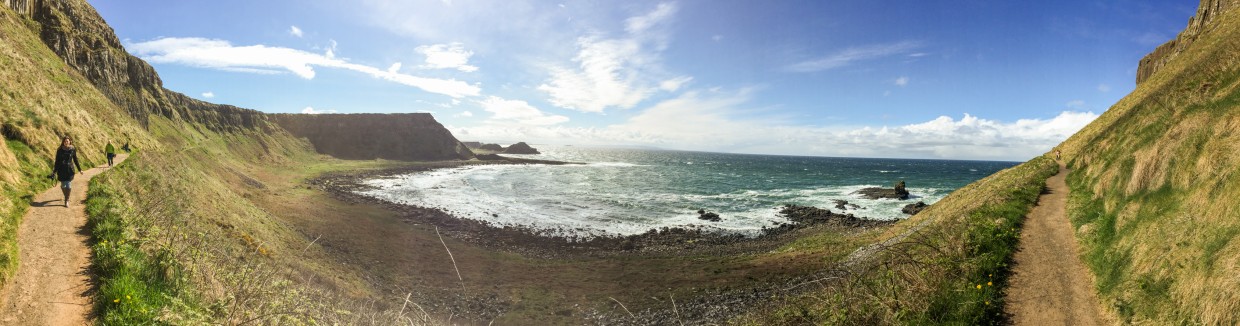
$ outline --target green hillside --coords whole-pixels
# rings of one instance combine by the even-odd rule
[[[98,288],[98,320],[105,324],[274,324],[445,323],[400,300],[411,295],[380,287],[348,253],[329,252],[315,236],[294,225],[316,221],[275,209],[296,206],[280,202],[287,198],[327,201],[328,196],[307,186],[306,179],[326,172],[383,168],[410,163],[337,160],[316,154],[310,144],[285,132],[257,111],[203,102],[164,89],[154,69],[123,51],[110,29],[84,0],[27,3],[22,11],[0,5],[0,130],[5,142],[0,151],[0,287],[18,266],[16,230],[33,194],[51,187],[50,160],[61,135],[74,136],[85,164],[101,163],[104,143],[130,143],[141,150],[122,165],[93,180],[87,205]],[[1068,210],[1105,307],[1122,322],[1152,324],[1240,324],[1240,236],[1240,36],[1240,3],[1206,0],[1186,32],[1143,62],[1137,89],[1059,147],[1073,173],[1067,177],[1072,190]],[[1024,214],[1035,204],[1047,177],[1056,172],[1055,162],[1044,155],[959,189],[923,212],[895,226],[841,241],[837,232],[809,232],[775,250],[734,259],[782,263],[781,257],[803,256],[822,272],[810,291],[790,291],[730,321],[739,324],[985,324],[1003,322],[1004,290]],[[461,246],[457,259],[470,252],[494,261],[544,264],[548,262]],[[531,299],[526,314],[535,315],[564,303],[543,294],[516,293],[514,297]],[[883,242],[853,252],[850,245],[873,238]],[[47,22],[31,21],[29,10],[42,10]],[[55,48],[40,37],[67,38]],[[321,202],[308,209],[341,209]],[[553,262],[572,270],[574,262]],[[604,296],[597,302],[621,301]]]
[[[0,285],[8,278],[17,265],[16,228],[34,193],[50,188],[53,183],[47,177],[51,171],[51,161],[61,136],[71,136],[78,148],[84,169],[104,161],[103,148],[110,140],[116,147],[128,141],[136,148],[155,149],[161,148],[140,125],[47,47],[36,35],[40,25],[16,14],[7,7],[0,6],[0,64],[0,131],[3,135],[5,146],[0,147],[0,212]]]
[[[1093,270],[1103,303],[1125,322],[1163,324],[1240,324],[1240,241],[1234,241],[1240,233],[1240,127],[1240,10],[1206,11],[1215,8],[1236,8],[1235,1],[1203,1],[1202,8],[1179,39],[1159,49],[1174,57],[1148,58],[1165,60],[1165,64],[1107,112],[1061,145],[1074,172],[1067,179],[1072,189],[1069,210],[1079,241],[1084,245],[1086,263]]]
[[[0,126],[6,146],[0,147],[0,180],[3,186],[0,209],[0,287],[19,266],[16,230],[34,194],[52,187],[50,162],[61,135],[73,136],[85,168],[103,162],[103,147],[109,140],[118,147],[126,141],[139,150],[127,162],[93,180],[86,207],[92,234],[93,270],[98,280],[96,310],[100,323],[119,325],[161,323],[181,324],[222,323],[237,324],[259,320],[317,320],[346,324],[358,315],[340,315],[340,311],[379,311],[370,306],[327,305],[337,289],[364,297],[371,296],[361,282],[311,257],[317,252],[304,250],[310,241],[281,224],[251,202],[252,193],[264,190],[251,173],[271,174],[324,161],[304,140],[298,140],[263,118],[260,112],[200,102],[163,89],[153,71],[106,65],[111,63],[150,68],[109,43],[110,29],[74,30],[101,20],[83,0],[32,3],[25,14],[0,5]],[[92,53],[70,65],[42,40],[39,35],[67,35],[98,48],[75,46],[69,50]],[[53,22],[34,22],[28,11],[45,10]],[[88,68],[95,75],[86,76],[72,65]]]

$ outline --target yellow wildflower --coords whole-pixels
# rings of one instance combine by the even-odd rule
[[[988,282],[987,285],[988,286],[993,286],[992,282]]]
[[[114,303],[119,303],[120,299],[118,299],[120,298],[116,299],[115,298]]]
[[[131,297],[128,295],[126,295],[126,300],[131,300]]]
[[[980,290],[982,288],[981,284],[977,284],[976,287],[976,288]]]

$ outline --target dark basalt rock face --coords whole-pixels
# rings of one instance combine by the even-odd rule
[[[460,142],[428,113],[408,113],[404,114],[270,114],[270,119],[296,136],[308,139],[318,152],[340,158],[367,160],[376,158],[395,160],[461,160],[473,158],[474,154]]]
[[[1217,17],[1230,10],[1240,7],[1240,1],[1232,0],[1202,0],[1196,14],[1189,21],[1185,29],[1175,38],[1159,46],[1140,60],[1136,75],[1136,81],[1138,85],[1142,83],[1191,45],[1205,31],[1213,27]]]
[[[495,144],[483,144],[478,147],[478,148],[484,150],[497,152],[501,152],[505,150],[504,149],[501,145]]]
[[[148,126],[151,115],[162,116],[169,119],[197,123],[211,130],[219,132],[232,132],[250,130],[269,132],[276,130],[261,112],[232,106],[205,102],[165,89],[159,76],[149,64],[125,51],[120,41],[111,28],[91,5],[82,0],[9,0],[0,3],[7,6],[17,13],[39,24],[38,32],[42,41],[68,65],[85,77],[99,90],[144,126]]]
[[[519,142],[508,147],[509,148],[504,149],[504,153],[509,154],[541,154],[537,150],[531,147],[527,144],[523,142]]]

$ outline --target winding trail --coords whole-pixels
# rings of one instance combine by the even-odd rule
[[[1080,258],[1073,227],[1068,220],[1065,207],[1069,190],[1065,181],[1068,170],[1060,164],[1059,173],[1047,180],[1048,193],[1041,194],[1037,204],[1027,216],[1021,235],[1010,285],[1007,291],[1007,310],[1015,325],[1100,325],[1108,322],[1101,315],[1093,280]]]
[[[0,292],[0,325],[83,325],[92,324],[92,301],[93,283],[90,272],[90,252],[88,247],[89,231],[85,228],[86,222],[84,200],[89,179],[108,169],[106,164],[86,171],[72,182],[72,191],[68,208],[63,205],[63,194],[57,185],[35,197],[29,209],[23,217],[18,236],[20,255],[20,266],[14,278]],[[128,155],[121,153],[113,161],[118,164],[124,161]]]

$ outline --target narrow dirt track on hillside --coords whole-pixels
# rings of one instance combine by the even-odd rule
[[[1007,293],[1007,310],[1015,325],[1098,325],[1106,323],[1100,312],[1092,278],[1079,256],[1073,229],[1067,217],[1065,206],[1069,190],[1065,181],[1068,170],[1061,165],[1058,174],[1046,180],[1049,193],[1041,194],[1037,204],[1026,218],[1015,260],[1010,286]]]
[[[87,186],[90,179],[107,169],[107,164],[87,170],[73,180],[69,208],[63,205],[63,195],[58,185],[38,195],[24,216],[18,234],[20,257],[20,266],[13,280],[0,291],[0,325],[82,325],[91,324],[92,303],[91,298],[93,287],[89,268],[90,264],[88,247],[89,231],[85,229],[86,221],[84,202]],[[119,154],[113,161],[118,164],[128,157],[124,154]]]

